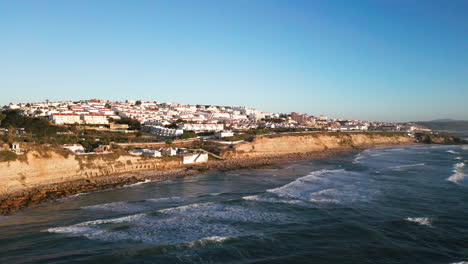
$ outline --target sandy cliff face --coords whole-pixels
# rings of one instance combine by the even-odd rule
[[[0,162],[0,195],[12,193],[45,184],[51,184],[58,183],[80,179],[89,179],[95,177],[128,172],[148,170],[160,170],[167,169],[179,166],[180,162],[175,161],[169,162],[163,162],[159,160],[151,159],[145,159],[140,157],[126,156],[113,156],[99,155],[89,158],[85,156],[81,156],[77,157],[73,155],[66,157],[53,152],[48,152],[46,158],[34,152],[27,153],[27,161]]]
[[[259,137],[250,142],[235,146],[233,150],[228,151],[223,154],[224,157],[229,158],[252,157],[271,155],[277,155],[293,153],[301,153],[319,151],[330,149],[358,147],[372,145],[381,145],[408,144],[412,143],[413,139],[403,134],[399,135],[383,135],[368,133],[364,134],[354,133],[315,133],[317,134],[295,135],[276,137]]]
[[[32,151],[27,154],[27,161],[18,160],[9,162],[0,162],[0,196],[26,190],[43,185],[62,183],[75,180],[83,180],[122,173],[149,170],[166,170],[182,166],[180,161],[164,161],[157,159],[147,159],[140,157],[114,154],[83,156],[70,155],[66,157],[51,151],[45,155]],[[296,135],[273,137],[258,137],[254,141],[237,145],[222,155],[226,158],[244,158],[268,156],[298,153],[303,153],[323,151],[329,149],[349,148],[372,145],[412,144],[413,139],[403,134],[399,135],[380,135],[376,133],[367,133],[363,134],[355,133],[315,133],[317,134]]]

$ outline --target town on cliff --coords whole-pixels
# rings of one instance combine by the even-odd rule
[[[155,101],[129,100],[122,102],[95,99],[78,101],[34,102],[11,104],[4,106],[0,113],[0,161],[16,160],[34,147],[41,146],[70,151],[77,155],[87,155],[111,153],[117,150],[122,150],[131,155],[160,158],[165,157],[180,157],[183,164],[206,162],[209,157],[215,157],[219,152],[216,145],[230,145],[248,140],[260,135],[320,132],[398,132],[412,134],[419,132],[431,132],[430,130],[413,123],[397,123],[336,119],[323,115],[313,116],[294,112],[290,113],[269,113],[243,106],[190,105],[177,103],[160,103]],[[177,147],[176,143],[185,143],[192,142],[188,147]]]

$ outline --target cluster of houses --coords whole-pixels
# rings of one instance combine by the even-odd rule
[[[182,157],[183,164],[202,163],[208,161],[208,154],[201,151],[195,151],[184,148],[169,147],[167,148],[159,148],[155,149],[151,148],[136,148],[128,151],[129,155],[139,156],[143,156],[141,155],[157,158],[165,156],[178,156]],[[67,149],[71,151],[77,155],[86,155],[112,153],[110,145],[102,145],[95,149],[91,152],[87,152],[82,145],[78,144],[66,144],[61,147]]]
[[[367,121],[334,119],[324,115],[315,116],[294,112],[290,114],[280,114],[263,112],[257,109],[241,106],[190,105],[175,103],[159,103],[155,101],[144,101],[128,100],[124,102],[115,102],[104,100],[93,99],[75,102],[70,101],[58,102],[25,103],[6,105],[5,109],[21,110],[25,115],[50,117],[51,122],[60,125],[78,124],[93,125],[107,125],[101,129],[122,132],[128,132],[128,128],[108,128],[109,121],[124,118],[137,119],[142,125],[143,130],[162,137],[178,137],[186,131],[193,131],[197,133],[207,132],[240,131],[258,128],[315,128],[330,131],[412,131],[418,128],[414,126],[382,122],[371,122]],[[95,129],[99,129],[94,126],[89,126]]]
[[[25,115],[37,117],[48,117],[54,123],[59,125],[70,124],[90,124],[94,125],[99,124],[108,124],[110,118],[115,119],[121,119],[113,110],[110,110],[105,100],[91,99],[93,100],[88,100],[75,102],[71,101],[49,102],[37,102],[27,103],[11,104],[4,107],[8,110],[21,110]]]
[[[195,151],[184,148],[170,147],[168,148],[160,148],[156,149],[146,148],[141,148],[133,149],[128,151],[129,154],[139,156],[144,155],[152,157],[161,157],[164,155],[171,157],[174,156],[178,156],[182,157],[182,164],[202,163],[208,161],[208,154],[201,151]]]

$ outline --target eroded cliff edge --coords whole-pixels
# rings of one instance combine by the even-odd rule
[[[233,146],[230,150],[224,152],[223,156],[227,158],[232,158],[255,157],[269,155],[277,155],[293,153],[317,152],[336,149],[349,148],[360,148],[390,145],[409,144],[416,144],[415,138],[411,137],[404,133],[311,133],[309,134],[294,134],[283,136],[277,136],[277,135],[258,137],[249,142],[247,142]]]

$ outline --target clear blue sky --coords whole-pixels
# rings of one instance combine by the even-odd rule
[[[52,1],[0,0],[0,105],[14,102],[100,98],[113,100],[136,99],[176,102],[195,104],[246,105],[274,112],[303,112],[314,115],[325,114],[335,117],[398,121],[444,118],[468,119],[468,0],[371,0],[365,1],[335,0],[210,0],[184,0],[150,1],[108,0]]]

